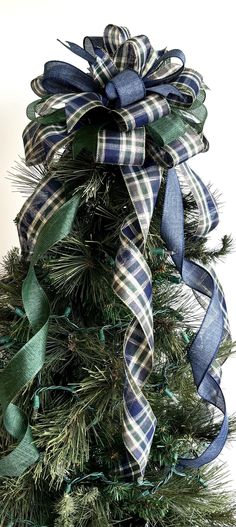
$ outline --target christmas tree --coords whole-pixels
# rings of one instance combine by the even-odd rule
[[[0,400],[2,413],[0,475],[1,527],[14,527],[155,527],[227,527],[235,525],[235,499],[227,486],[227,470],[217,459],[227,440],[235,438],[236,418],[227,416],[221,385],[221,366],[234,349],[230,332],[224,293],[212,265],[231,251],[233,239],[226,233],[217,249],[208,248],[208,233],[218,224],[220,196],[201,180],[189,166],[188,159],[209,148],[203,130],[207,112],[204,103],[207,88],[198,72],[185,66],[185,56],[181,50],[154,50],[146,36],[131,37],[127,28],[107,25],[103,37],[85,37],[83,48],[70,42],[64,45],[89,63],[88,74],[60,60],[46,62],[43,74],[32,81],[32,88],[39,98],[27,107],[29,122],[23,134],[26,158],[16,165],[11,177],[17,188],[28,196],[16,220],[21,249],[13,248],[4,258],[0,284]]]

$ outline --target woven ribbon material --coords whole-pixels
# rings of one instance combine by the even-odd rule
[[[146,36],[131,37],[129,29],[109,24],[104,31],[103,37],[85,37],[83,48],[71,42],[64,44],[70,51],[89,62],[88,74],[65,62],[51,61],[45,64],[44,73],[32,81],[31,87],[39,98],[28,106],[27,113],[30,120],[23,133],[26,161],[28,165],[51,162],[69,144],[75,156],[84,146],[91,151],[97,164],[119,165],[134,209],[121,225],[120,246],[117,254],[113,283],[114,292],[132,312],[133,318],[124,338],[124,358],[125,380],[123,396],[123,438],[126,454],[119,464],[116,474],[122,478],[143,481],[157,420],[142,390],[153,368],[154,346],[152,299],[152,276],[145,258],[145,250],[150,224],[164,173],[167,178],[161,228],[161,235],[185,284],[191,288],[197,299],[206,312],[201,325],[188,350],[188,358],[199,395],[222,412],[223,420],[219,434],[201,455],[191,458],[179,458],[178,465],[197,468],[215,458],[224,446],[228,431],[228,421],[224,398],[220,385],[221,373],[217,360],[217,352],[223,339],[231,339],[226,304],[222,288],[213,269],[204,267],[185,258],[183,198],[180,183],[182,179],[187,184],[197,203],[199,218],[195,237],[205,236],[218,224],[219,218],[215,201],[208,188],[186,163],[192,156],[207,150],[209,146],[203,132],[207,112],[204,104],[205,92],[202,76],[194,70],[185,67],[185,57],[181,49],[155,51]],[[37,331],[33,338],[37,339],[44,324],[48,325],[48,309],[40,301],[32,319],[30,296],[36,284],[33,266],[45,250],[69,231],[76,208],[75,203],[67,202],[63,187],[53,178],[44,179],[26,203],[17,218],[19,236],[23,252],[31,259],[30,270],[23,291],[25,309],[33,328]],[[3,373],[5,389],[0,391],[0,398],[7,417],[12,399],[29,379],[24,372],[24,363],[20,350],[18,363],[21,381],[14,392],[9,394],[12,371],[6,368]],[[10,455],[14,455],[22,441],[22,434],[11,429],[11,414],[5,422],[7,430],[21,442]],[[37,458],[34,446],[34,456],[28,460],[22,448],[22,470]],[[46,338],[45,332],[40,364],[31,371],[31,379],[43,365],[43,350]],[[5,457],[0,463],[0,473],[9,474]],[[55,226],[55,237],[50,239],[51,223]],[[47,237],[48,241],[42,251],[42,240]],[[60,222],[65,214],[65,229]],[[23,430],[28,433],[29,428],[26,424]],[[66,220],[68,212],[71,220]]]
[[[47,298],[39,283],[34,270],[34,266],[50,247],[61,240],[70,232],[79,201],[78,194],[59,208],[41,229],[34,250],[27,275],[23,283],[22,295],[24,308],[33,330],[34,334],[30,339],[16,354],[0,374],[0,398],[5,428],[18,442],[17,446],[6,456],[0,460],[0,476],[19,476],[31,465],[39,459],[39,453],[33,442],[31,431],[27,417],[23,411],[12,402],[23,389],[40,371],[44,363],[50,312],[50,306]]]

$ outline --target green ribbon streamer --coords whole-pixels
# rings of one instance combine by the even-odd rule
[[[21,408],[17,406],[12,402],[18,394],[37,374],[41,369],[44,363],[50,312],[50,306],[46,295],[39,283],[35,273],[34,266],[50,247],[68,235],[71,230],[79,202],[79,195],[77,194],[59,208],[43,227],[38,237],[31,260],[28,273],[23,283],[22,292],[23,305],[29,321],[35,334],[16,354],[0,374],[0,403],[2,408],[4,425],[8,433],[17,440],[18,444],[9,454],[0,460],[0,476],[20,476],[27,468],[38,460],[39,452],[34,444],[31,429],[27,417]]]

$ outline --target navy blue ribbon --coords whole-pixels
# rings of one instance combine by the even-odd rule
[[[74,66],[68,63],[61,61],[49,61],[45,63],[42,84],[45,90],[49,93],[54,94],[58,93],[79,92],[97,92],[97,85],[91,76]]]
[[[163,53],[155,62],[154,66],[145,77],[141,78],[137,72],[128,68],[114,76],[111,81],[107,83],[105,91],[109,100],[117,100],[117,107],[125,107],[145,97],[146,92],[154,92],[167,97],[171,94],[177,96],[183,100],[183,96],[177,88],[169,83],[176,79],[184,69],[185,61],[185,54],[180,50],[176,49]],[[76,91],[98,92],[98,86],[91,76],[78,68],[68,63],[61,61],[50,61],[45,64],[42,82],[44,89],[50,93],[64,93]],[[74,43],[67,41],[67,45],[57,38],[57,40],[69,50],[87,61],[91,64],[94,64],[99,53],[96,47],[92,48],[92,42],[90,38],[86,37],[85,42],[88,49],[88,42],[90,42],[90,52],[78,45]],[[165,62],[173,57],[179,59],[182,63],[177,70],[161,79],[152,80],[149,78],[153,70],[164,65]]]
[[[161,235],[166,244],[168,250],[173,251],[172,258],[186,285],[194,290],[211,298],[205,316],[199,329],[188,351],[188,357],[192,370],[194,379],[199,395],[205,400],[216,407],[223,413],[224,417],[221,428],[219,433],[202,454],[194,458],[179,458],[177,463],[181,466],[197,468],[215,459],[221,451],[226,441],[228,432],[228,420],[225,401],[219,382],[211,375],[210,368],[217,354],[224,332],[224,319],[221,300],[217,284],[208,271],[198,264],[185,258],[184,225],[184,214],[182,194],[176,170],[173,168],[168,171],[161,227]]]

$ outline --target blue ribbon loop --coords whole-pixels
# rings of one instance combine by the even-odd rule
[[[44,89],[48,92],[52,94],[57,93],[65,93],[77,91],[86,92],[90,92],[96,91],[97,87],[96,84],[90,76],[72,65],[62,61],[50,61],[45,64],[44,73],[42,82]]]
[[[113,100],[117,99],[117,107],[125,107],[132,103],[136,102],[144,98],[146,93],[144,82],[135,70],[127,69],[121,72],[120,72],[107,83],[105,88],[105,92],[109,100]]]

